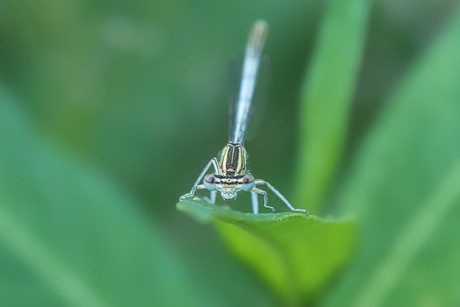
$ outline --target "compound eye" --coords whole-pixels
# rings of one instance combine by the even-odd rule
[[[207,174],[204,179],[205,182],[212,184],[214,184],[216,180],[216,178],[214,174]]]
[[[252,183],[254,181],[254,177],[250,174],[245,174],[247,175],[244,175],[243,179],[243,183],[246,184]]]
[[[244,191],[248,191],[252,189],[255,185],[254,177],[250,174],[246,174],[242,179],[243,184],[242,188]]]
[[[203,182],[206,188],[206,189],[211,190],[211,191],[216,189],[216,183],[215,185],[216,179],[216,178],[214,174],[207,174],[204,178]]]

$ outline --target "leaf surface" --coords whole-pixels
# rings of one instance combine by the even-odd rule
[[[300,141],[298,160],[298,173],[296,183],[297,203],[312,213],[317,213],[328,189],[340,161],[345,140],[350,107],[362,58],[362,54],[371,2],[370,0],[335,0],[329,2],[326,14],[322,25],[314,55],[308,68],[308,72],[303,85],[300,118],[301,122]]]
[[[225,239],[229,246],[238,256],[255,270],[263,279],[287,304],[297,305],[313,297],[341,267],[349,260],[353,250],[355,234],[355,222],[351,219],[339,221],[322,219],[297,212],[268,213],[256,214],[239,212],[215,205],[210,205],[204,201],[186,200],[177,204],[178,208],[202,222],[212,222]]]

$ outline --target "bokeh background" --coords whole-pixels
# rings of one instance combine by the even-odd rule
[[[295,176],[299,134],[299,115],[301,89],[327,4],[323,1],[165,1],[129,1],[26,0],[0,2],[0,78],[3,136],[0,143],[4,150],[0,166],[8,182],[2,189],[15,213],[8,221],[5,213],[0,230],[4,242],[0,251],[0,306],[40,306],[95,305],[100,294],[91,292],[110,293],[120,306],[142,306],[151,300],[137,296],[151,283],[163,285],[152,291],[152,296],[160,293],[157,306],[201,305],[218,306],[272,306],[279,302],[256,276],[232,255],[211,226],[202,225],[175,209],[178,197],[187,192],[205,163],[225,145],[227,134],[228,71],[230,59],[242,53],[248,31],[255,19],[264,18],[271,25],[265,52],[270,56],[270,78],[264,112],[254,139],[247,143],[253,174],[269,181],[288,196],[293,194],[292,180]],[[378,117],[392,91],[423,51],[427,49],[446,25],[459,3],[453,0],[416,0],[404,1],[382,0],[373,2],[362,60],[350,114],[350,123],[343,165],[346,169],[361,141]],[[111,276],[104,270],[125,265],[126,259],[135,259],[136,265]],[[78,279],[58,264],[74,261]],[[145,226],[153,232],[137,242],[136,234]],[[162,269],[143,272],[143,264],[152,261]],[[146,278],[128,279],[133,270]],[[91,200],[98,199],[103,205],[92,209]],[[93,285],[106,285],[108,281],[114,283],[105,290]],[[140,253],[129,257],[119,255],[133,251]],[[148,247],[152,235],[159,243]],[[110,209],[119,201],[124,209]],[[127,222],[116,223],[125,215],[130,216]],[[64,173],[68,170],[77,171],[75,177]],[[81,212],[70,208],[86,208]]]

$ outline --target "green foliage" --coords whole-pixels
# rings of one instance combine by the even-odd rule
[[[298,305],[317,294],[331,277],[347,262],[352,254],[355,236],[355,224],[353,220],[335,221],[320,218],[302,213],[291,212],[258,214],[244,213],[224,208],[217,205],[210,205],[203,201],[186,200],[179,203],[176,207],[203,222],[211,222],[215,225],[234,253],[251,266],[275,292],[283,298],[285,304]]]
[[[458,139],[460,128],[460,61],[456,60],[460,51],[460,11],[458,11],[442,35],[417,63],[390,99],[387,108],[373,130],[368,136],[354,162],[354,166],[341,195],[340,210],[347,213],[354,212],[359,216],[361,227],[360,246],[357,258],[344,277],[331,292],[324,306],[453,306],[460,302],[460,261],[459,223],[460,219],[460,143]]]
[[[305,1],[298,0],[236,1],[227,4],[208,0],[180,1],[21,1],[1,1],[0,103],[0,305],[11,307],[34,306],[271,306],[456,306],[460,301],[459,183],[460,179],[460,107],[460,19],[456,0],[373,1],[359,0]],[[172,204],[188,189],[205,162],[225,143],[227,115],[227,60],[243,49],[249,27],[256,18],[266,18],[271,28],[266,50],[273,64],[266,111],[255,139],[248,144],[253,171],[283,191],[293,187],[294,196],[286,194],[295,207],[302,207],[326,218],[287,213],[253,215],[193,201],[179,202],[178,207],[200,221],[211,222],[217,233],[178,212]]]
[[[179,208],[201,220],[213,221],[222,236],[238,256],[247,263],[287,302],[294,305],[311,298],[320,291],[326,283],[349,259],[355,240],[354,226],[351,221],[341,222],[316,218],[307,218],[301,214],[289,213],[257,215],[237,213],[225,209],[211,208],[203,202],[199,204],[189,201],[177,204]],[[310,210],[317,211],[337,168],[344,141],[349,110],[364,41],[370,2],[366,0],[360,1],[333,1],[329,4],[316,50],[303,91],[303,102],[301,143],[299,155],[298,180],[295,181],[298,194],[296,205]]]
[[[371,0],[341,0],[329,2],[310,66],[302,90],[300,145],[298,156],[298,162],[296,186],[296,204],[314,213],[318,212],[338,167],[345,143],[349,112],[358,72],[361,65],[362,51],[364,45]]]
[[[2,306],[179,306],[202,306],[210,303],[206,297],[196,295],[197,288],[193,284],[182,263],[155,223],[136,210],[136,204],[104,177],[48,145],[38,141],[35,134],[27,123],[22,113],[0,87],[0,162],[0,253],[2,257],[0,264],[1,277],[0,297]]]

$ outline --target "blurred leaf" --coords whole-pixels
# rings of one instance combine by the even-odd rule
[[[213,222],[228,243],[230,247],[240,258],[246,262],[290,305],[297,305],[301,302],[311,298],[322,288],[332,275],[348,261],[353,250],[355,234],[355,224],[353,220],[334,221],[322,219],[302,213],[291,212],[260,214],[256,215],[227,209],[216,205],[210,205],[203,201],[186,200],[177,204],[178,208],[202,222]]]
[[[341,211],[358,213],[361,223],[361,243],[358,255],[353,265],[327,297],[323,306],[456,306],[460,301],[460,227],[460,144],[459,140],[460,122],[460,62],[458,58],[460,51],[460,12],[458,10],[452,22],[441,36],[419,61],[389,101],[388,107],[373,131],[369,135],[355,161],[355,167],[346,182],[341,203]]]
[[[106,178],[48,145],[43,144],[27,123],[18,105],[14,105],[6,94],[4,88],[0,87],[0,250],[2,260],[0,264],[0,306],[201,306],[206,304],[196,291],[177,256],[151,220],[137,211],[135,202],[122,193]]]
[[[326,15],[319,36],[316,50],[313,56],[303,88],[302,99],[300,142],[298,160],[298,173],[296,183],[297,203],[311,212],[316,213],[322,201],[339,162],[341,156],[345,138],[350,106],[355,87],[357,74],[361,63],[362,54],[371,0],[334,0],[329,2]]]

